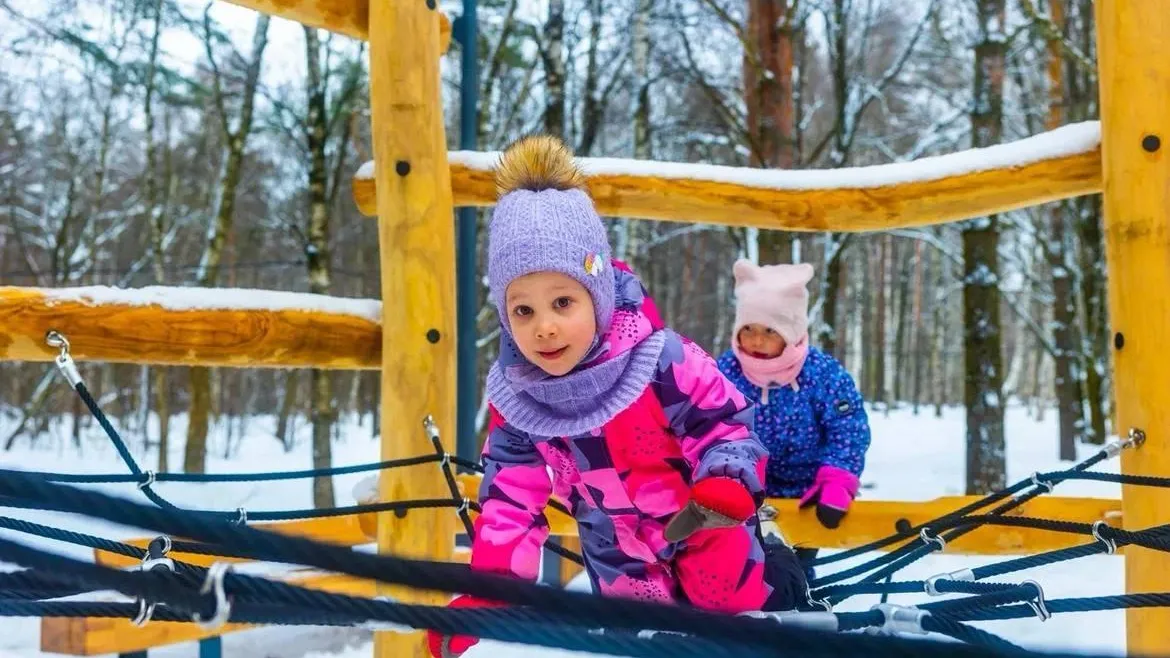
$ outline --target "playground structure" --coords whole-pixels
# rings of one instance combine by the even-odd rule
[[[51,361],[57,354],[43,340],[52,329],[69,336],[78,359],[135,363],[252,367],[381,368],[383,418],[381,459],[392,460],[434,452],[420,425],[430,415],[441,429],[455,428],[455,311],[454,206],[492,205],[491,154],[447,153],[439,80],[439,61],[451,28],[430,0],[339,0],[233,0],[236,4],[369,41],[374,165],[366,165],[354,180],[354,197],[361,211],[379,218],[382,302],[320,299],[306,309],[302,297],[250,306],[193,297],[190,290],[152,289],[149,295],[118,295],[100,291],[0,288],[0,360]],[[1140,449],[1122,453],[1123,474],[1170,475],[1170,391],[1159,356],[1170,329],[1170,174],[1161,147],[1170,111],[1170,64],[1157,56],[1170,32],[1170,18],[1159,0],[1098,0],[1097,17],[1101,122],[1068,127],[1012,144],[936,158],[916,169],[902,165],[830,172],[765,172],[725,167],[656,166],[621,160],[584,160],[591,191],[602,214],[649,219],[725,223],[799,231],[870,231],[961,220],[1103,191],[1118,433],[1139,428],[1148,438]],[[846,549],[889,534],[901,518],[916,524],[971,502],[959,497],[923,503],[859,502],[837,531],[826,531],[790,501],[774,501],[789,539],[810,546]],[[48,650],[78,654],[123,652],[209,636],[200,626],[163,623],[137,628],[119,619],[79,624],[46,618],[42,640]],[[1121,502],[1052,497],[1034,501],[1026,514],[1089,523],[1100,520],[1134,530],[1157,526],[1170,502],[1168,491],[1125,486]],[[379,552],[454,561],[458,518],[447,509],[417,509],[404,516],[381,512],[373,525]],[[1072,545],[1067,536],[1007,527],[988,527],[974,532],[945,550],[984,554],[1025,553]],[[381,501],[447,498],[447,485],[430,467],[388,472],[379,481]],[[1155,654],[1170,650],[1170,612],[1166,609],[1127,610],[1128,651]],[[1125,548],[1127,592],[1170,591],[1170,557],[1146,548]],[[282,531],[352,546],[370,541],[358,518],[342,518],[281,524]],[[378,633],[374,651],[379,658],[425,654],[418,634]],[[311,586],[367,596],[382,592],[367,581],[319,574],[304,577]],[[395,598],[440,605],[443,594],[390,589]],[[570,545],[575,531],[569,519],[550,514],[554,534]],[[462,490],[474,495],[475,477],[462,476]],[[117,560],[99,552],[98,560],[113,565]]]

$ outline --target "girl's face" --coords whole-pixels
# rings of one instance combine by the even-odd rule
[[[760,324],[753,323],[743,326],[740,330],[737,338],[741,349],[751,356],[762,359],[769,359],[778,357],[786,347],[786,343],[780,335],[772,329]]]
[[[525,357],[550,375],[560,376],[568,373],[580,362],[592,345],[597,330],[593,301],[587,290],[573,278],[556,272],[538,272],[515,278],[507,289],[505,306],[507,310],[509,326],[516,345]]]

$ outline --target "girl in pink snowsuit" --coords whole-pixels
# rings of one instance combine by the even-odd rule
[[[503,154],[495,176],[500,197],[489,229],[488,280],[501,320],[501,351],[486,380],[492,419],[481,459],[486,472],[479,493],[482,512],[475,522],[471,568],[535,581],[549,526],[543,512],[552,494],[567,504],[577,522],[586,569],[596,591],[604,595],[689,604],[704,609],[734,613],[760,609],[782,597],[771,609],[792,607],[792,590],[805,591],[799,568],[786,569],[801,581],[770,584],[765,578],[765,557],[755,511],[763,499],[767,453],[753,432],[754,411],[705,351],[663,326],[636,275],[610,258],[607,235],[570,153],[552,137],[523,139]],[[472,637],[446,638],[448,653],[462,653],[476,641]],[[474,597],[460,596],[453,606],[492,605]],[[431,632],[431,652],[438,657],[442,638]]]

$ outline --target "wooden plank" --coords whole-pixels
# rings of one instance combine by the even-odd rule
[[[369,0],[228,0],[230,3],[313,27],[324,29],[359,40],[368,41],[369,25]],[[449,47],[452,27],[446,15],[440,12],[435,12],[440,22],[440,53],[445,53]]]
[[[798,510],[796,500],[772,498],[767,502],[779,511],[778,523],[789,542],[810,547],[834,549],[852,548],[892,535],[900,519],[917,525],[948,514],[979,499],[975,496],[949,496],[926,501],[882,501],[856,500],[839,528],[832,530],[823,527],[816,519],[814,509]],[[1035,553],[1087,543],[1087,537],[1030,529],[988,526],[974,531],[960,539],[947,544],[946,553],[975,555],[1003,555]],[[1121,501],[1112,499],[1042,496],[1013,511],[1012,515],[1090,523],[1101,519],[1118,528],[1121,522]],[[546,512],[552,535],[576,536],[576,523],[571,517],[549,508]],[[458,477],[461,488],[475,499],[480,475],[463,474]]]
[[[372,542],[373,538],[363,531],[359,515],[349,515],[336,517],[279,522],[250,524],[251,527],[286,535],[308,537],[318,541],[350,547]],[[175,552],[170,554],[173,559],[190,564],[207,567],[216,561],[239,563],[247,560],[204,555]],[[136,566],[141,560],[102,550],[95,550],[95,563],[121,568]],[[123,543],[145,548],[154,537],[119,540]]]
[[[1170,335],[1170,164],[1165,155],[1170,139],[1170,61],[1164,54],[1170,34],[1170,13],[1164,0],[1097,0],[1096,9],[1100,101],[1103,131],[1104,222],[1109,294],[1109,316],[1114,333],[1115,431],[1122,435],[1137,427],[1148,434],[1144,446],[1122,453],[1121,471],[1128,474],[1165,476],[1170,470],[1170,383],[1165,376],[1165,344]],[[1170,645],[1170,609],[1132,609],[1127,611],[1126,651],[1133,656],[1163,654]],[[1135,593],[1170,590],[1170,555],[1136,547],[1126,554],[1126,592]],[[1165,523],[1165,510],[1170,508],[1170,490],[1126,486],[1121,489],[1126,529],[1136,530]]]
[[[41,625],[41,649],[45,652],[73,655],[91,655],[116,654],[144,650],[181,642],[192,642],[205,638],[257,627],[252,625],[230,623],[212,631],[208,631],[193,623],[167,622],[152,622],[140,628],[135,626],[127,619],[99,618],[43,618]],[[376,588],[373,581],[332,574],[315,574],[286,578],[286,582],[318,590],[363,597],[374,597]]]
[[[381,366],[382,335],[377,318],[381,311],[376,300],[347,299],[266,291],[156,287],[124,291],[102,287],[67,289],[0,287],[0,360],[51,361],[58,353],[44,343],[44,336],[51,328],[64,334],[72,342],[72,354],[77,360],[123,363],[244,367],[307,367],[372,370]],[[270,307],[247,308],[248,303],[270,303]],[[316,303],[327,312],[304,307]]]
[[[1018,165],[881,186],[850,187],[849,179],[866,180],[866,171],[837,170],[840,185],[795,182],[810,172],[742,170],[732,167],[695,168],[694,178],[670,178],[648,173],[612,173],[624,169],[638,171],[638,161],[606,159],[604,167],[592,165],[594,159],[582,158],[593,197],[602,215],[799,231],[869,231],[924,226],[982,216],[1101,191],[1100,151],[1094,147],[1078,153],[1049,157]],[[450,174],[455,206],[494,206],[496,195],[492,171],[493,159],[487,154],[458,153],[452,155]],[[353,180],[353,196],[360,210],[367,215],[374,215],[376,192],[371,173],[375,167],[367,163]],[[773,186],[718,182],[747,172],[776,177]],[[793,176],[793,182],[785,184],[786,176]],[[605,173],[589,173],[591,167]],[[968,155],[960,153],[938,159]],[[937,170],[948,171],[941,163]],[[1012,144],[994,148],[1018,147]]]
[[[423,428],[424,417],[432,417],[439,428],[452,436],[455,428],[455,379],[456,369],[454,220],[447,157],[439,64],[440,37],[435,18],[436,1],[376,1],[369,7],[370,87],[373,153],[384,164],[377,173],[381,291],[383,302],[383,355],[382,380],[382,415],[389,420],[382,425],[381,458],[385,460],[420,455],[434,450]],[[450,509],[413,510],[402,519],[389,512],[379,515],[378,551],[397,555],[450,561],[457,519]],[[384,471],[378,484],[382,500],[438,499],[450,494],[438,470]],[[375,634],[375,658],[428,657],[424,633],[401,634],[381,632]],[[449,595],[387,587],[386,593],[399,600],[442,605]]]

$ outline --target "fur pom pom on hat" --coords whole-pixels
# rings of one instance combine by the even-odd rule
[[[549,136],[532,136],[516,141],[504,151],[496,167],[495,179],[498,201],[489,226],[488,271],[490,293],[500,315],[502,330],[508,332],[508,319],[505,300],[508,286],[516,278],[540,271],[558,272],[577,280],[592,296],[599,334],[607,330],[614,310],[614,274],[610,265],[610,249],[607,232],[585,188],[586,181],[571,152],[559,139]]]
[[[736,314],[733,336],[738,336],[739,330],[747,324],[760,324],[773,329],[790,345],[796,344],[808,332],[808,310],[809,296],[807,285],[814,273],[812,265],[806,263],[792,265],[786,264],[759,266],[746,259],[740,259],[732,266],[735,282]]]

